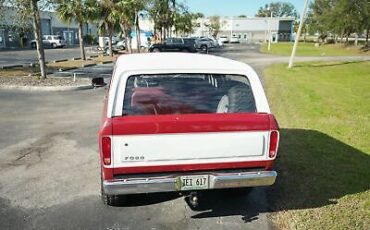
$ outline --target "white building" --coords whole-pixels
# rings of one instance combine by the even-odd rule
[[[220,17],[220,24],[221,28],[217,36],[226,36],[230,39],[232,37],[237,37],[242,42],[260,42],[268,40],[269,30],[271,30],[271,37],[272,41],[291,41],[292,39],[294,18],[290,17],[282,18],[272,17],[274,18],[266,17],[245,18],[233,17]],[[198,19],[198,23],[199,27],[197,27],[194,33],[194,36],[210,36],[209,27],[206,26],[210,24],[209,18],[202,18]]]

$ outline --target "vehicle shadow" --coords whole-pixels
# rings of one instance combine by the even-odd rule
[[[367,154],[328,135],[315,130],[293,129],[281,129],[281,140],[279,152],[279,156],[276,162],[276,168],[278,172],[278,176],[275,185],[269,188],[269,192],[270,204],[275,211],[284,210],[313,208],[320,207],[335,203],[337,199],[347,195],[364,192],[370,189],[370,156]]]
[[[242,220],[246,223],[259,219],[258,215],[263,212],[267,212],[268,206],[266,202],[265,192],[265,188],[250,188],[250,191],[232,189],[226,190],[217,190],[205,192],[200,194],[199,201],[199,206],[194,207],[190,204],[189,200],[185,198],[186,202],[191,209],[197,213],[190,218],[198,219],[216,217],[237,216],[241,216]]]
[[[318,131],[313,130],[295,129],[282,129],[279,155],[276,161],[276,168],[278,175],[275,185],[267,187],[254,188],[250,194],[245,194],[241,196],[235,196],[232,192],[222,191],[216,191],[199,200],[201,204],[197,209],[198,213],[191,218],[202,218],[228,216],[240,215],[245,222],[249,222],[257,219],[260,213],[275,211],[298,209],[315,208],[324,206],[335,203],[335,200],[347,195],[359,193],[366,191],[370,189],[370,156],[338,140]]]
[[[118,196],[116,202],[115,206],[120,207],[133,207],[146,206],[160,203],[176,199],[180,197],[181,197],[181,195],[177,193],[169,192],[165,192],[163,193],[142,194],[134,194],[130,195]]]

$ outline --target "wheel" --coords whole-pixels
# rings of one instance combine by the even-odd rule
[[[34,42],[32,43],[31,44],[31,48],[36,48],[36,43]]]
[[[206,52],[207,52],[208,48],[207,45],[201,45],[200,47],[201,51]]]
[[[152,52],[160,52],[160,49],[158,48],[153,48]]]
[[[228,91],[226,95],[222,96],[218,104],[216,113],[227,113],[250,112],[255,112],[255,103],[253,95],[251,90],[249,86],[245,84],[239,84],[235,86],[234,86],[230,89]]]
[[[55,43],[53,43],[51,44],[52,48],[57,48],[57,44]]]
[[[114,195],[110,195],[105,193],[103,187],[103,181],[101,178],[101,198],[104,204],[107,205],[112,206],[116,206],[118,202],[118,196]]]

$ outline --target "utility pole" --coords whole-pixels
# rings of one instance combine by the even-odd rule
[[[233,17],[231,17],[231,23],[230,27],[231,25],[230,30],[230,40],[231,40],[233,32]]]
[[[289,62],[288,68],[292,68],[293,67],[293,63],[296,52],[296,51],[298,44],[299,38],[301,34],[301,32],[304,22],[304,20],[307,8],[308,2],[308,0],[305,0],[304,7],[301,17],[299,27],[295,37],[295,40],[291,55]]]

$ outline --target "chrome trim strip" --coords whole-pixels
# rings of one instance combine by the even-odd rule
[[[146,178],[142,177],[138,178],[133,175],[131,178],[123,179],[118,179],[107,181],[103,181],[103,189],[106,194],[115,195],[162,192],[180,191],[176,189],[176,179],[178,176],[195,175],[193,174],[182,173],[174,175],[170,174],[165,176],[157,177],[148,177]],[[245,187],[266,186],[274,184],[277,175],[277,171],[269,171],[247,172],[239,171],[241,172],[223,173],[200,173],[197,175],[209,175],[209,189],[235,188],[240,187]]]

